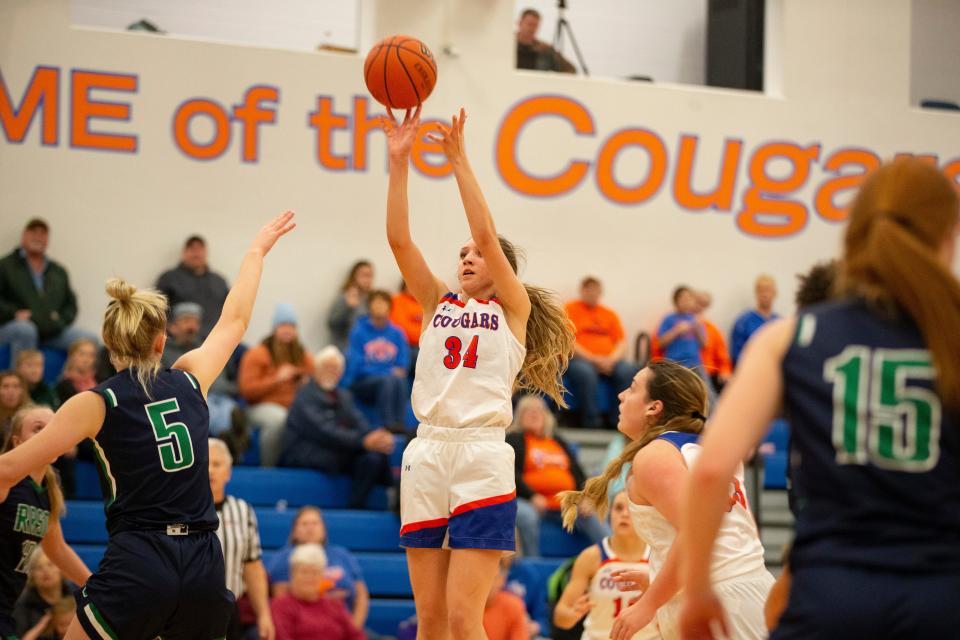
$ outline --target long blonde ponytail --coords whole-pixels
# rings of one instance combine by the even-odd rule
[[[573,325],[555,293],[549,290],[523,283],[532,305],[526,328],[526,355],[515,385],[515,390],[546,394],[560,407],[567,408],[561,376],[567,367],[574,348],[575,336]],[[498,236],[501,248],[516,273],[518,269],[518,250],[511,242],[502,236]]]
[[[601,475],[587,480],[582,491],[566,491],[559,494],[564,527],[571,531],[577,518],[579,505],[585,500],[592,504],[600,517],[605,517],[608,507],[610,483],[619,477],[624,466],[631,463],[638,452],[648,444],[664,433],[674,431],[689,433],[701,433],[708,411],[708,397],[705,383],[696,373],[671,360],[661,360],[648,365],[647,394],[651,401],[658,400],[662,402],[663,409],[658,422],[649,428],[639,439],[629,442],[624,448],[619,457],[612,461]]]

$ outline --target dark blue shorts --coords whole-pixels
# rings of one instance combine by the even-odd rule
[[[12,616],[8,614],[0,613],[0,640],[17,640],[17,638],[15,622]]]
[[[943,639],[960,637],[960,574],[911,574],[884,572],[850,567],[806,567],[794,573],[788,604],[778,626],[770,636],[770,640],[844,640],[857,639],[886,640]]]
[[[76,592],[77,617],[90,639],[153,640],[159,636],[166,640],[212,640],[224,637],[234,606],[234,597],[226,587],[224,562],[220,542],[214,532],[201,532],[183,536],[169,536],[164,533],[148,531],[128,531],[111,536],[100,566],[84,587]]]

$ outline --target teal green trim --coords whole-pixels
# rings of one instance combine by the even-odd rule
[[[190,382],[194,389],[199,390],[200,386],[198,381],[194,375],[187,371],[183,370],[183,372]]]
[[[46,494],[47,488],[39,484],[31,477],[28,477],[30,483],[34,490],[40,495]]]
[[[104,619],[93,603],[89,603],[87,605],[102,628],[108,634],[112,640],[119,640],[118,636]]]

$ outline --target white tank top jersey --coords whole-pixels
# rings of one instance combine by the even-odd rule
[[[470,299],[463,303],[454,293],[447,293],[439,302],[421,337],[412,396],[413,410],[420,423],[440,427],[508,427],[512,421],[512,396],[514,383],[527,352],[508,327],[503,309],[496,298],[489,300]]]
[[[744,471],[741,463],[730,485],[730,498],[716,540],[711,570],[711,580],[713,584],[759,571],[765,570],[764,551],[753,516],[749,509],[744,488]],[[668,552],[676,536],[676,530],[653,506],[630,503],[629,507],[631,519],[638,534],[651,548],[650,562],[651,580],[662,568]],[[692,469],[702,449],[695,434],[669,432],[659,436],[678,447],[688,469]]]
[[[618,613],[642,596],[642,591],[620,591],[612,580],[612,573],[619,570],[643,571],[649,572],[648,561],[636,562],[625,562],[617,558],[609,542],[610,538],[606,536],[599,545],[601,554],[601,566],[589,584],[589,596],[593,606],[584,621],[582,640],[608,640]],[[643,629],[633,636],[632,640],[652,640],[660,638],[655,622]]]

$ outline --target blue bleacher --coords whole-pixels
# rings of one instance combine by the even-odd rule
[[[788,452],[790,432],[789,425],[785,419],[778,419],[773,421],[770,429],[763,442],[766,450],[763,454],[764,462],[764,489],[786,489],[786,479],[788,460]]]
[[[252,502],[257,515],[265,563],[270,564],[277,550],[286,544],[297,508],[302,505],[313,504],[323,508],[329,538],[332,543],[345,546],[354,553],[364,573],[372,598],[367,627],[381,634],[394,635],[399,623],[415,614],[405,556],[399,545],[399,518],[392,513],[381,510],[359,511],[343,509],[344,499],[349,483],[346,478],[331,477],[312,470],[235,467],[227,492]],[[62,524],[65,537],[89,567],[97,567],[103,554],[107,540],[104,515],[95,466],[90,462],[78,461],[77,478],[78,492],[82,500],[69,500]],[[541,548],[544,558],[518,560],[534,570],[525,572],[542,583],[563,560],[578,553],[589,544],[583,536],[566,534],[556,522],[544,522],[541,527]]]
[[[601,377],[598,379],[597,400],[597,404],[598,408],[601,413],[608,413],[617,407],[616,396],[619,391],[613,389],[608,379]],[[575,396],[570,390],[570,382],[567,376],[564,376],[563,381],[564,386],[567,390],[564,396],[565,401],[567,402],[569,410],[574,410],[578,408],[579,404]]]

